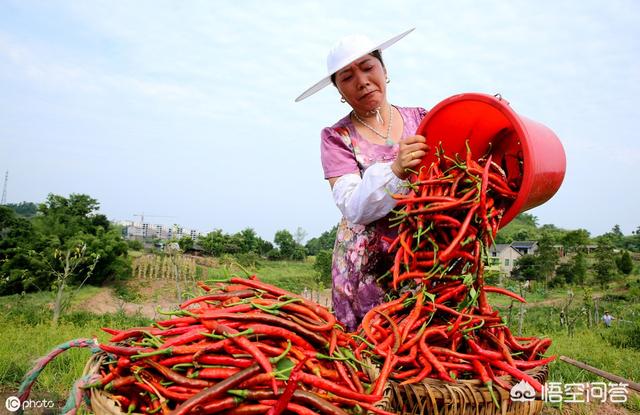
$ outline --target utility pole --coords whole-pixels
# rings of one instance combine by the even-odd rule
[[[0,201],[0,205],[6,205],[7,184],[8,182],[8,169],[5,174],[3,189],[2,195]]]

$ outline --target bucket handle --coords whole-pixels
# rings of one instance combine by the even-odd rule
[[[511,105],[510,104],[507,100],[502,97],[501,93],[497,93],[493,95],[493,96],[499,100],[497,101],[504,101],[507,105]]]

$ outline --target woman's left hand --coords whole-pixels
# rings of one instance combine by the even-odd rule
[[[419,135],[415,135],[406,138],[399,143],[399,149],[398,154],[391,166],[393,173],[399,178],[405,180],[409,175],[409,170],[419,165],[423,158],[429,150],[430,148],[426,143],[425,137]]]

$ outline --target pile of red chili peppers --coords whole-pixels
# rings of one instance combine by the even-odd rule
[[[489,157],[476,161],[468,153],[465,161],[454,159],[438,152],[438,161],[411,176],[409,194],[393,196],[399,201],[395,219],[399,234],[390,244],[389,252],[395,252],[395,262],[386,280],[395,297],[369,311],[356,333],[346,333],[330,312],[322,306],[256,279],[232,278],[210,284],[199,283],[207,294],[187,301],[169,319],[156,322],[154,326],[123,330],[103,329],[112,335],[110,343],[99,346],[111,359],[100,367],[102,378],[95,387],[104,389],[128,412],[179,414],[330,414],[335,415],[365,411],[390,414],[372,405],[380,400],[389,379],[404,384],[416,383],[428,377],[452,382],[456,379],[480,379],[492,393],[494,383],[507,390],[512,387],[501,375],[527,381],[538,392],[543,386],[526,371],[551,362],[555,357],[543,357],[551,342],[549,338],[515,337],[487,300],[487,292],[499,293],[524,302],[521,297],[505,289],[484,284],[485,253],[492,244],[505,209],[516,196],[517,185],[508,181],[503,169]],[[373,361],[381,371],[372,379],[364,368]]]
[[[353,355],[356,343],[352,336],[344,332],[329,310],[313,302],[253,278],[247,279],[233,277],[228,280],[210,285],[198,283],[208,293],[187,301],[169,319],[157,321],[154,326],[121,330],[103,329],[112,335],[109,343],[99,346],[110,358],[101,367],[102,379],[94,386],[109,392],[125,412],[172,414],[265,414],[276,415],[284,412],[300,414],[344,414],[358,407],[383,415],[389,413],[373,407],[373,403],[380,399],[387,379],[371,379],[363,372],[364,364]]]
[[[492,390],[494,383],[510,391],[511,385],[499,377],[505,374],[526,381],[539,392],[542,385],[525,371],[548,363],[556,357],[541,358],[550,345],[551,339],[515,337],[487,300],[487,292],[501,293],[524,303],[523,298],[503,288],[490,286],[484,283],[484,266],[488,248],[492,245],[502,214],[517,194],[514,182],[510,185],[502,168],[489,157],[475,161],[467,150],[466,160],[453,159],[439,152],[435,163],[411,175],[409,194],[394,196],[399,204],[394,220],[398,228],[398,235],[390,244],[389,253],[395,252],[394,264],[386,280],[392,290],[399,294],[373,309],[365,317],[358,331],[364,339],[355,351],[356,357],[365,352],[373,354],[382,367],[382,375],[403,384],[416,383],[428,377],[452,382],[456,379],[479,379]]]

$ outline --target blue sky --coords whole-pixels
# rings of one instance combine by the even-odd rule
[[[269,241],[277,230],[303,228],[313,238],[340,220],[319,162],[319,130],[348,113],[332,86],[298,104],[293,101],[298,94],[325,75],[325,54],[338,38],[351,33],[364,33],[383,40],[413,26],[417,30],[384,53],[390,79],[389,100],[396,105],[431,107],[447,97],[462,92],[501,93],[518,113],[549,126],[560,138],[567,154],[567,174],[561,189],[549,202],[531,211],[541,221],[570,229],[585,228],[597,236],[618,223],[626,235],[640,225],[638,171],[640,152],[637,100],[640,95],[640,5],[635,1],[370,1],[364,2],[306,1],[118,1],[38,2],[2,0],[0,6],[0,173],[9,170],[7,202],[41,201],[49,194],[87,193],[101,202],[101,211],[114,220],[134,220],[133,214],[144,212],[150,222],[175,223],[205,231],[219,228],[231,233],[250,226]]]

